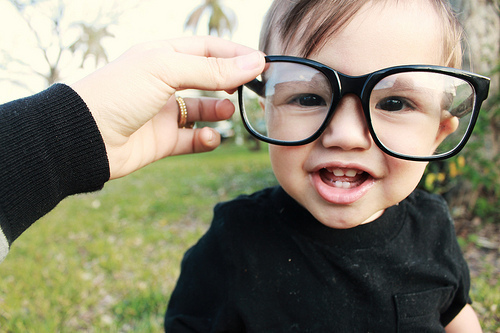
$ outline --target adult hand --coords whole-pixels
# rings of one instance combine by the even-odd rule
[[[152,162],[168,156],[209,151],[214,149],[220,144],[220,136],[215,130],[208,128],[196,129],[178,128],[179,109],[175,99],[175,92],[185,89],[222,90],[232,93],[238,86],[255,78],[263,71],[265,63],[263,54],[257,51],[229,41],[212,37],[192,37],[166,41],[141,44],[133,47],[116,60],[71,86],[80,95],[87,104],[101,132],[107,151],[110,168],[110,179],[124,176]],[[185,98],[188,114],[187,122],[204,121],[217,121],[230,118],[234,111],[234,106],[230,101],[204,98]]]

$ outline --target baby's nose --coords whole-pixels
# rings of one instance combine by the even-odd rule
[[[334,111],[334,114],[327,128],[321,136],[321,141],[324,147],[329,148],[337,147],[343,150],[360,149],[369,149],[372,144],[372,140],[363,111],[360,99],[356,95],[348,94],[342,98]]]

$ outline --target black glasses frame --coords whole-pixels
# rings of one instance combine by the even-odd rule
[[[478,116],[482,102],[488,97],[490,78],[462,70],[442,66],[422,65],[411,65],[391,67],[360,76],[350,76],[339,72],[321,63],[308,59],[289,56],[265,56],[266,63],[279,62],[295,63],[309,66],[323,73],[329,81],[332,89],[332,103],[324,121],[317,131],[308,138],[297,141],[285,141],[268,138],[253,129],[244,110],[243,95],[243,86],[238,87],[239,106],[244,125],[248,132],[258,139],[267,143],[284,146],[298,146],[310,143],[318,139],[328,126],[341,99],[348,94],[354,94],[360,98],[363,111],[371,136],[377,146],[385,153],[391,156],[407,160],[422,161],[442,160],[454,156],[463,148],[470,137]],[[370,95],[375,85],[384,78],[393,74],[418,71],[425,72],[441,73],[461,79],[469,83],[474,88],[475,99],[469,125],[460,143],[451,151],[437,155],[421,157],[401,154],[393,151],[385,146],[377,137],[372,125],[369,106]],[[265,83],[255,79],[244,85],[262,97]]]

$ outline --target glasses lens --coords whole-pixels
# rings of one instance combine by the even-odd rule
[[[426,157],[448,153],[458,146],[466,134],[470,123],[475,101],[475,95],[473,87],[466,81],[446,74],[429,72],[404,72],[385,77],[373,88],[370,98],[370,113],[372,125],[375,133],[380,142],[387,148],[396,153],[407,156]]]
[[[332,90],[328,79],[324,74],[312,67],[302,64],[283,62],[270,62],[265,72],[257,79],[246,85],[243,91],[243,100],[245,119],[247,125],[256,132],[268,138],[281,141],[294,142],[304,140],[315,134],[325,120],[332,101]]]

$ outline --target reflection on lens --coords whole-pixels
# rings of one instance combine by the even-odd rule
[[[430,156],[446,153],[454,149],[463,139],[470,123],[471,115],[474,105],[474,90],[467,81],[445,74],[429,72],[405,72],[388,76],[382,79],[373,89],[370,96],[370,115],[373,128],[377,137],[384,146],[396,153],[411,156]]]
[[[285,141],[300,141],[308,138],[316,132],[325,120],[332,101],[332,91],[328,79],[319,71],[309,66],[295,63],[279,62],[269,63],[269,68],[257,80],[244,87],[244,109],[249,124],[255,131],[268,138]]]

